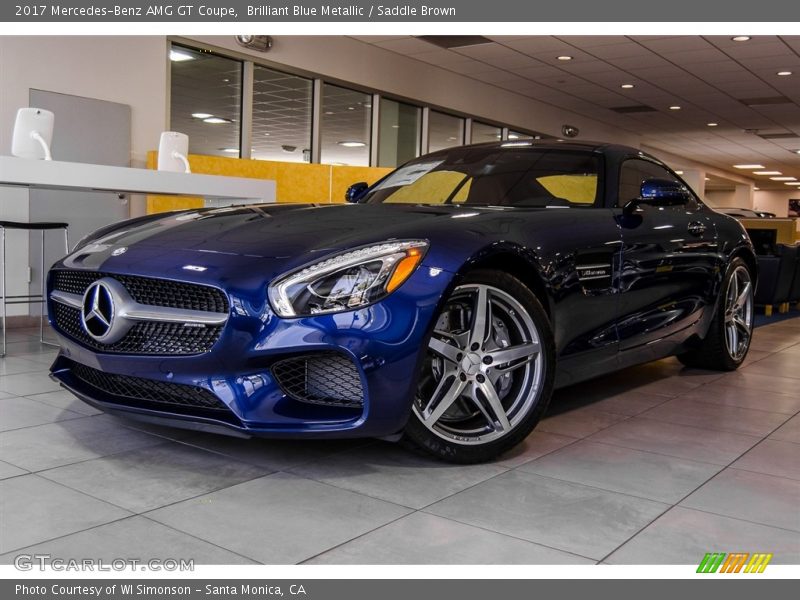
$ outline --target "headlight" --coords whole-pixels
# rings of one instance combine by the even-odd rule
[[[392,241],[360,248],[337,255],[283,276],[269,286],[268,293],[273,308],[280,317],[292,317],[352,310],[378,301],[398,288],[413,272],[421,261],[428,246],[426,241],[412,240],[408,241]]]

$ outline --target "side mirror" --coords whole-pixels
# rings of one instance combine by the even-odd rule
[[[626,214],[632,213],[639,205],[644,204],[655,206],[669,206],[684,205],[690,202],[693,196],[689,189],[682,182],[666,179],[648,179],[641,184],[639,197],[625,204],[624,209]]]
[[[357,203],[368,189],[369,185],[365,182],[357,182],[348,187],[345,194],[345,198],[346,202],[351,203]]]

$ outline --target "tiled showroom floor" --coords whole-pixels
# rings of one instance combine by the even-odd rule
[[[32,332],[10,331],[9,356],[0,362],[0,562],[9,563],[19,552],[46,552],[62,558],[193,558],[197,564],[272,563],[697,563],[706,551],[772,552],[774,563],[800,563],[800,322],[799,318],[758,328],[746,367],[729,374],[686,370],[674,358],[631,369],[557,393],[549,415],[521,447],[495,463],[463,467],[428,460],[389,443],[376,441],[312,442],[244,440],[145,426],[103,415],[71,397],[46,377],[53,350],[40,347]]]

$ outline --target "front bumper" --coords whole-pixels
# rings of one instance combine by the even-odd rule
[[[116,354],[91,349],[53,324],[63,347],[51,370],[52,376],[78,397],[101,410],[159,424],[245,436],[294,437],[374,437],[394,434],[404,427],[409,415],[418,373],[438,305],[453,278],[450,273],[423,265],[396,291],[381,302],[359,310],[297,319],[281,319],[271,311],[264,289],[226,287],[232,310],[219,338],[207,353],[180,356]],[[273,371],[275,364],[297,356],[336,356],[350,363],[363,395],[359,406],[307,402],[286,393]],[[184,392],[187,387],[219,400],[215,408],[154,401],[160,390]],[[131,395],[119,382],[133,384],[133,390],[149,381],[146,401],[138,391]],[[111,375],[112,384],[86,375]]]

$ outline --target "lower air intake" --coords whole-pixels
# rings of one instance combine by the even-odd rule
[[[325,352],[303,355],[279,361],[272,366],[273,376],[285,394],[294,400],[313,404],[351,408],[362,408],[364,403],[362,383],[358,370],[353,362],[343,355],[333,352]]]
[[[107,373],[70,360],[67,364],[71,377],[79,383],[79,387],[91,397],[95,397],[105,402],[142,408],[211,417],[222,420],[235,421],[236,419],[229,407],[209,390],[194,386],[154,380],[125,375]]]

